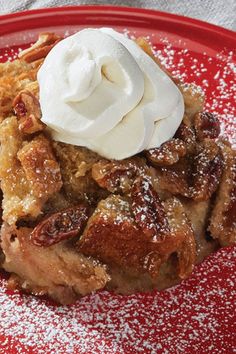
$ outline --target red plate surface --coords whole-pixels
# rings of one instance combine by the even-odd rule
[[[121,296],[103,292],[88,296],[71,306],[57,306],[44,299],[40,299],[19,293],[9,293],[5,286],[5,274],[0,275],[0,353],[53,353],[57,354],[74,353],[95,354],[164,353],[168,354],[189,353],[211,354],[220,353],[234,353],[236,346],[235,324],[236,316],[236,248],[224,248],[196,267],[192,277],[171,289],[160,293],[156,292],[129,296]],[[83,6],[41,10],[2,16],[0,20],[0,61],[12,60],[19,49],[23,48],[34,40],[39,32],[50,31],[67,35],[85,27],[110,26],[134,36],[147,36],[163,64],[177,77],[181,77],[187,82],[194,82],[202,87],[206,94],[206,109],[218,114],[222,123],[222,133],[228,135],[236,143],[236,114],[235,99],[236,85],[235,80],[236,40],[235,33],[206,23],[182,17],[149,10],[105,6],[101,7]]]

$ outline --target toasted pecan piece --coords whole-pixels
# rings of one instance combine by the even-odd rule
[[[202,143],[198,144],[197,153],[193,161],[193,169],[192,173],[193,177],[192,196],[191,197],[195,200],[205,200],[209,199],[216,190],[219,184],[223,168],[223,160],[220,148],[215,142],[209,139],[205,139]]]
[[[26,49],[19,53],[18,57],[22,60],[23,60],[29,63],[33,62],[46,57],[46,56],[50,51],[62,38],[54,33],[47,32],[39,34],[38,40],[31,46],[32,47]]]
[[[165,214],[164,208],[160,199],[159,198],[157,193],[154,189],[148,178],[139,177],[135,180],[131,190],[131,209],[136,223],[147,237],[154,240],[159,239],[165,238],[165,235],[170,232],[167,217]]]
[[[180,195],[191,199],[192,192],[190,188],[191,184],[192,176],[192,165],[190,157],[184,157],[179,160],[176,164],[169,166],[160,167],[156,168],[156,172],[158,181],[158,185],[161,190],[167,191],[173,195]]]
[[[41,115],[40,105],[38,100],[31,92],[27,90],[23,90],[16,96],[13,102],[14,111],[18,118],[19,122],[19,129],[22,133],[27,134],[31,134],[40,131],[44,129],[44,124],[40,121]]]
[[[89,209],[83,204],[71,207],[53,214],[47,217],[38,224],[33,230],[30,235],[30,240],[34,245],[39,246],[47,247],[68,239],[75,237],[82,233],[84,227],[88,219],[89,215]]]
[[[213,238],[218,239],[221,245],[225,246],[234,244],[236,241],[236,151],[226,144],[221,144],[224,161],[224,168],[220,184],[215,203],[210,220],[209,230]]]
[[[101,160],[94,164],[92,168],[92,175],[93,179],[97,182],[99,186],[111,192],[125,193],[129,191],[132,185],[134,180],[137,175],[143,174],[146,168],[144,159],[138,157],[134,157],[120,161],[115,161]]]
[[[177,138],[174,138],[164,143],[158,148],[154,148],[147,151],[146,154],[147,159],[155,166],[166,166],[175,164],[180,158],[181,157],[185,156],[187,152],[186,149],[185,143],[181,140]]]
[[[187,154],[194,154],[196,146],[196,136],[195,132],[191,119],[187,116],[185,115],[181,123],[174,136],[174,138],[179,139],[184,142]]]
[[[160,188],[169,192],[174,195],[179,195],[199,201],[209,199],[216,190],[219,184],[223,166],[223,161],[220,149],[216,142],[210,139],[206,139],[197,145],[195,155],[188,155],[182,158],[174,165],[156,168],[157,176]]]
[[[58,163],[55,158],[51,148],[49,140],[43,135],[39,135],[29,142],[25,143],[25,145],[19,150],[17,155],[25,172],[27,179],[30,183],[34,195],[41,198],[46,198],[55,192],[59,191],[62,186],[62,182],[60,168]]]
[[[206,138],[211,139],[215,139],[219,136],[220,132],[220,123],[218,119],[214,114],[207,112],[200,112],[195,115],[194,120],[194,125],[197,137],[200,142]]]

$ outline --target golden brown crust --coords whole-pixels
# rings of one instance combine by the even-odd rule
[[[29,235],[33,229],[25,228],[18,229],[10,228],[4,223],[1,233],[1,246],[6,257],[3,266],[5,270],[17,274],[17,282],[24,290],[39,295],[47,294],[57,301],[63,304],[70,303],[76,300],[79,295],[84,295],[93,291],[104,287],[109,278],[105,268],[98,263],[88,259],[74,250],[73,246],[62,243],[46,248],[41,248],[33,245],[29,240]]]
[[[211,238],[207,229],[209,223],[209,219],[211,212],[212,205],[211,199],[206,200],[202,201],[196,201],[191,199],[181,198],[182,203],[186,214],[189,220],[193,230],[196,244],[196,263],[200,263],[210,254],[215,251],[219,248],[219,243],[214,239]]]
[[[139,219],[136,223],[129,201],[119,196],[112,195],[105,200],[100,202],[97,208],[88,223],[83,235],[78,243],[78,248],[84,255],[95,257],[104,263],[112,267],[120,267],[132,275],[136,275],[142,273],[146,273],[154,278],[158,277],[160,267],[169,257],[173,252],[179,252],[180,270],[180,276],[185,277],[191,271],[195,261],[196,252],[193,232],[182,205],[177,199],[167,200],[163,205],[163,212],[169,226],[168,230],[165,230],[161,237],[157,234],[150,236],[143,232],[140,226]],[[189,251],[187,259],[185,249]],[[142,216],[146,217],[145,212]]]
[[[60,168],[58,163],[55,158],[51,148],[49,140],[43,135],[39,135],[29,142],[25,143],[23,147],[18,151],[17,156],[20,162],[25,173],[27,179],[31,185],[31,189],[34,195],[40,198],[46,198],[51,195],[59,191],[62,186],[62,182]]]
[[[152,245],[135,223],[131,212],[129,202],[125,199],[119,196],[112,195],[105,200],[101,201],[88,223],[84,233],[81,238],[78,244],[78,249],[84,254],[88,256],[94,256],[110,266],[116,265],[125,268],[131,268],[135,273],[144,272],[150,272],[153,274],[158,271],[161,262],[160,258],[157,254],[153,253]]]
[[[16,117],[11,117],[4,120],[0,127],[0,139],[1,143],[0,158],[0,169],[1,187],[4,196],[3,201],[3,220],[7,221],[9,224],[13,224],[22,217],[29,216],[35,217],[39,215],[42,207],[48,197],[58,191],[62,185],[60,170],[59,166],[55,159],[48,139],[42,135],[36,137],[29,142],[22,140],[25,138],[20,131]]]
[[[19,131],[16,117],[11,117],[4,120],[0,127],[0,139],[1,143],[0,158],[0,168],[1,188],[3,192],[3,200],[2,204],[3,210],[3,220],[7,221],[9,224],[13,224],[21,217],[28,215],[37,216],[40,212],[42,203],[32,193],[31,188],[24,171],[17,157],[17,154],[22,145],[23,139],[21,134]]]
[[[35,95],[37,95],[38,91],[38,86],[36,81],[36,77],[38,69],[38,63],[33,64],[29,64],[22,62],[16,59],[15,61],[2,64],[0,62],[0,122],[7,117],[13,114],[13,101],[17,94],[22,90],[27,89]]]
[[[181,279],[184,279],[188,277],[192,272],[195,264],[196,258],[196,247],[195,240],[193,232],[188,232],[188,233],[184,239],[180,247],[177,251],[178,261],[178,274]]]
[[[224,158],[224,169],[221,181],[212,213],[210,221],[209,230],[212,236],[216,239],[224,246],[231,245],[236,242],[236,150],[232,150],[231,147],[225,144],[221,144]]]

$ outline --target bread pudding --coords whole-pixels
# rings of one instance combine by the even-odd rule
[[[191,84],[187,84],[173,78],[162,68],[180,90],[184,101],[184,112],[181,123],[172,137],[158,146],[143,150],[127,158],[117,159],[105,157],[85,146],[79,146],[56,140],[43,120],[37,75],[51,49],[63,39],[52,33],[43,33],[34,45],[20,54],[18,59],[0,65],[0,139],[1,143],[0,158],[0,172],[2,203],[1,250],[1,267],[9,273],[9,287],[22,289],[36,295],[47,295],[62,304],[71,303],[79,297],[99,289],[110,289],[123,294],[171,287],[190,275],[195,265],[220,247],[234,244],[236,240],[236,152],[227,140],[220,136],[220,125],[216,116],[203,110],[204,96]],[[135,42],[159,68],[160,64],[153,54],[151,47],[142,37]],[[120,146],[126,143],[119,141]]]

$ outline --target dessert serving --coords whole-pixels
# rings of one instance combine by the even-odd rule
[[[184,83],[171,77],[154,56],[148,43],[142,37],[134,41],[109,28],[96,29],[86,29],[64,39],[52,33],[43,33],[33,46],[21,52],[18,59],[0,65],[0,142],[0,173],[2,197],[1,256],[1,267],[9,273],[9,287],[16,288],[38,295],[46,295],[63,304],[75,301],[78,297],[103,288],[126,294],[132,292],[166,288],[176,284],[190,275],[195,265],[220,247],[233,244],[236,240],[236,152],[225,138],[220,136],[220,125],[216,116],[204,111],[204,95],[193,85]]]

